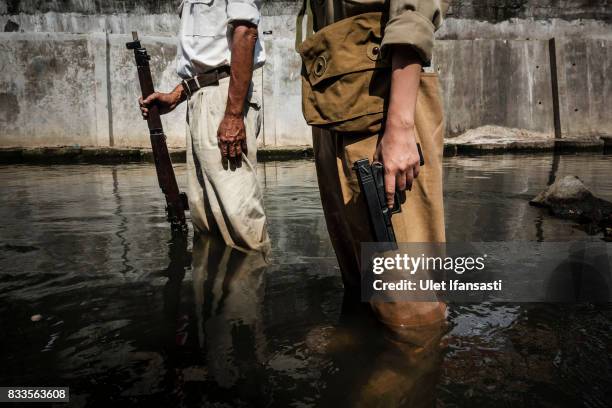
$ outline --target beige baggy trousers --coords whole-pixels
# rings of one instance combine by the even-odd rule
[[[220,80],[218,85],[208,86],[199,90],[189,98],[187,109],[187,162],[188,194],[191,218],[196,232],[220,235],[228,246],[249,250],[267,251],[269,247],[266,216],[264,210],[262,189],[257,179],[256,168],[257,139],[262,129],[262,79],[260,70],[254,70],[253,79],[245,104],[244,114],[248,152],[242,155],[242,163],[238,167],[223,163],[217,140],[217,131],[220,123],[224,116],[229,86],[229,77]]]

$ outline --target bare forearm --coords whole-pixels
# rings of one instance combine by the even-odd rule
[[[238,116],[242,115],[245,102],[252,78],[254,50],[258,35],[257,27],[248,23],[235,22],[231,47],[231,73],[228,96],[226,107],[225,115]]]
[[[421,60],[411,46],[394,46],[392,57],[392,75],[389,108],[387,115],[387,126],[395,126],[405,128],[414,126],[414,117],[421,70]]]
[[[416,52],[410,46],[394,46],[392,52],[392,74],[389,107],[386,120],[384,134],[377,148],[376,159],[383,162],[385,169],[385,187],[388,206],[392,208],[396,189],[401,191],[412,188],[413,181],[418,175],[420,170],[415,128],[415,114],[417,95],[420,80],[421,62]]]

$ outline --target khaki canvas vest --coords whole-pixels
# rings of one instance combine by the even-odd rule
[[[351,132],[367,134],[376,134],[382,131],[388,106],[391,83],[391,57],[386,49],[380,49],[387,17],[386,13],[378,12],[365,13],[346,18],[326,26],[313,33],[312,11],[309,0],[304,0],[296,26],[296,49],[299,53],[303,62],[301,74],[303,115],[309,125],[324,128],[338,132]],[[426,81],[421,80],[418,97],[423,106],[441,106],[441,101],[437,86],[437,75],[433,73],[421,73],[426,77],[435,77],[436,81],[435,93],[423,88]],[[307,15],[307,38],[302,42],[302,22]]]
[[[322,127],[341,132],[353,132],[376,133],[380,131],[387,105],[390,88],[391,68],[391,57],[381,50],[382,32],[384,26],[382,12],[371,12],[344,19],[323,28],[309,37],[299,45],[298,50],[303,61],[302,72],[302,101],[304,117],[309,125]]]

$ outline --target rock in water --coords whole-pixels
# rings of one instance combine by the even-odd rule
[[[531,205],[548,208],[551,214],[558,217],[566,219],[572,219],[585,224],[591,224],[595,233],[603,230],[607,234],[612,226],[612,203],[594,196],[584,185],[578,177],[574,176],[566,176],[552,184],[544,191],[538,194],[535,198],[530,201]]]
[[[592,193],[587,189],[579,178],[575,176],[567,176],[559,180],[558,180],[536,196],[531,202],[531,204],[538,206],[548,207],[558,203],[579,202],[589,199],[593,197]]]

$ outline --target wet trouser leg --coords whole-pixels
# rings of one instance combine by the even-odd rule
[[[230,163],[223,163],[217,141],[217,129],[224,116],[229,86],[229,78],[222,79],[217,86],[209,86],[199,90],[188,100],[187,121],[187,164],[188,192],[191,218],[196,231],[221,235],[227,245],[248,249],[266,250],[269,245],[266,216],[264,211],[262,190],[257,180],[256,169],[257,138],[261,131],[261,75],[256,71],[253,76],[253,82],[246,101],[244,111],[248,152],[242,155],[242,162],[240,166],[234,166]]]
[[[363,158],[373,159],[379,136],[367,136],[352,134],[340,134],[321,129],[313,128],[313,143],[322,204],[330,237],[337,256],[346,289],[358,291],[360,283],[360,243],[373,241],[366,215],[367,211],[358,183],[356,175],[352,168],[354,161]],[[411,191],[406,191],[406,199],[401,212],[392,216],[397,242],[445,242],[445,232],[442,188],[443,118],[439,95],[437,77],[432,74],[423,74],[419,91],[415,116],[416,130],[426,163],[415,182]],[[445,306],[438,302],[377,302],[370,304],[379,320],[399,335],[418,327],[433,327],[444,323]]]

